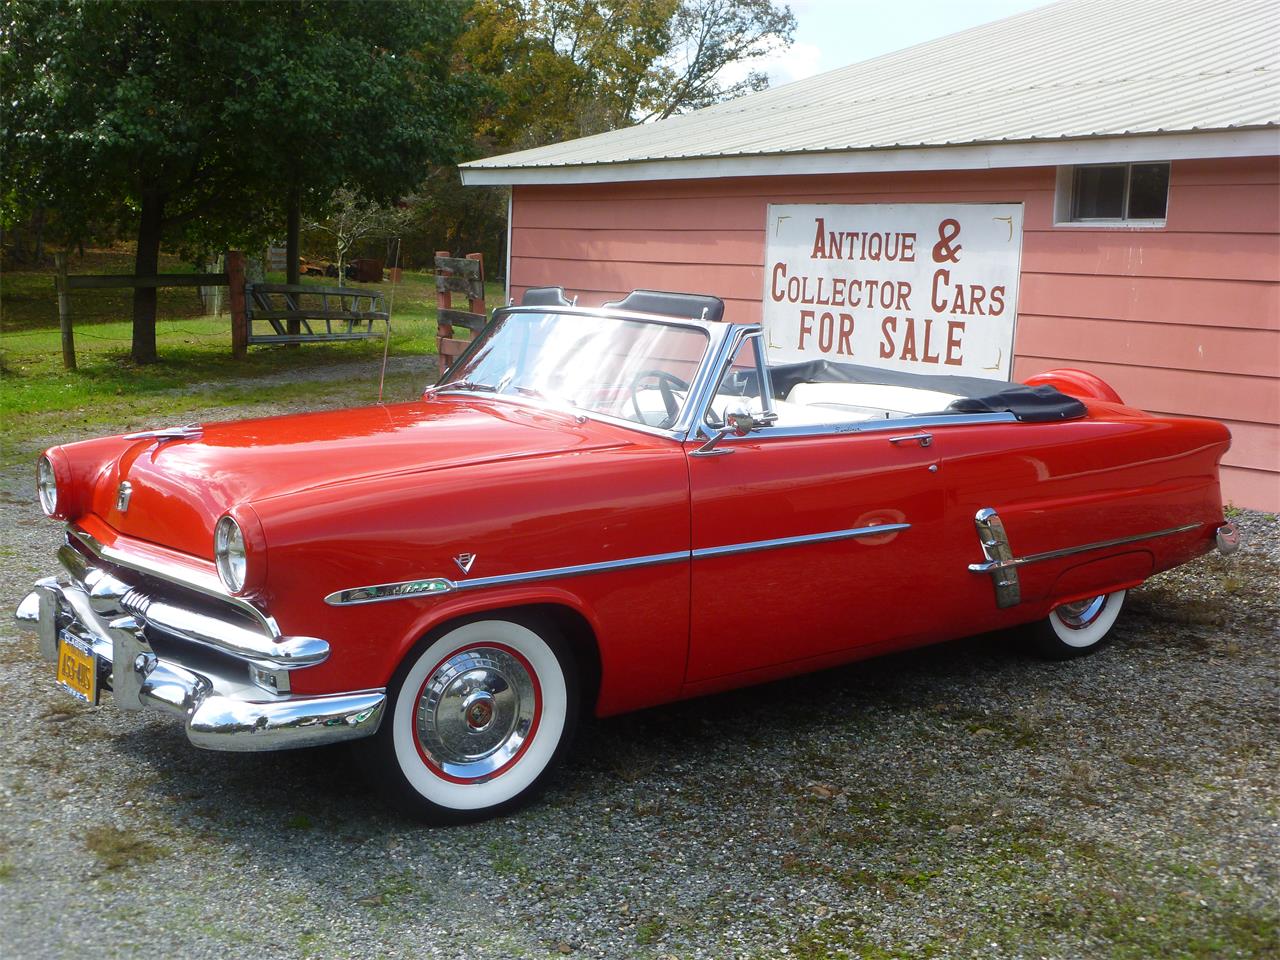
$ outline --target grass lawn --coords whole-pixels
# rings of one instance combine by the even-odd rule
[[[284,399],[321,391],[329,365],[367,360],[374,366],[381,360],[382,339],[285,347],[252,346],[242,362],[230,358],[230,316],[205,317],[195,288],[166,288],[159,291],[157,338],[160,363],[138,367],[129,360],[131,290],[77,291],[71,295],[78,371],[63,370],[52,269],[39,270],[6,270],[0,278],[0,442],[5,460],[28,438],[56,434],[63,425],[91,426],[151,413],[158,421],[179,415],[198,395],[203,403],[247,404],[262,401],[265,389]],[[436,294],[433,274],[406,271],[398,284],[348,284],[381,289],[390,304],[392,316],[391,357],[436,354]],[[132,255],[112,251],[87,251],[84,260],[72,256],[69,272],[85,274],[130,273]],[[298,372],[297,382],[256,389],[253,380],[284,372]],[[389,382],[388,396],[411,395],[425,384]],[[162,257],[161,272],[193,272],[192,268],[173,257]],[[490,310],[504,302],[501,284],[488,284],[487,301]],[[306,282],[333,285],[331,278],[305,278]],[[269,275],[272,282],[283,282],[283,275]]]

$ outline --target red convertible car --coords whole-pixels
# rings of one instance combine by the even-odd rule
[[[1065,369],[1020,384],[899,373],[822,361],[770,365],[759,326],[722,321],[723,303],[710,297],[638,291],[603,308],[577,308],[547,287],[496,315],[442,380],[411,403],[150,431],[52,447],[38,460],[37,493],[45,514],[67,524],[59,574],[39,581],[18,609],[64,688],[90,704],[107,688],[120,710],[161,709],[182,718],[192,744],[218,750],[269,750],[365,738],[359,749],[391,796],[436,822],[472,819],[510,809],[534,795],[567,747],[580,712],[618,713],[994,629],[1028,624],[1029,640],[1048,657],[1077,657],[1102,645],[1131,586],[1209,550],[1234,550],[1238,534],[1223,518],[1217,468],[1230,436],[1219,422],[1152,415],[1129,407],[1098,377]]]

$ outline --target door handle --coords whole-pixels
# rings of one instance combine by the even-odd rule
[[[918,433],[896,436],[888,438],[890,443],[896,445],[913,441],[918,442],[921,447],[928,447],[932,444],[933,440],[932,434],[925,432],[918,432]]]

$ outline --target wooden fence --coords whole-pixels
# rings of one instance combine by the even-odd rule
[[[191,287],[230,286],[229,273],[159,274],[151,276],[117,275],[71,275],[67,273],[67,255],[59,252],[55,257],[55,280],[64,367],[68,370],[77,369],[71,311],[70,293],[74,290],[123,288],[140,289],[167,287]],[[243,263],[241,259],[241,273],[243,273]]]

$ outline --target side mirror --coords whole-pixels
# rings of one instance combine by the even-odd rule
[[[764,413],[758,416],[754,415],[744,407],[737,407],[726,410],[725,416],[725,426],[728,431],[740,437],[774,423],[777,419],[777,413]]]
[[[726,410],[724,420],[726,428],[737,436],[747,436],[755,426],[755,419],[745,407]]]
[[[778,416],[775,412],[764,413],[759,416],[754,416],[744,407],[735,407],[726,410],[723,425],[717,424],[718,431],[689,456],[702,457],[718,456],[732,453],[732,449],[717,447],[718,443],[731,433],[739,437],[745,436],[754,431],[776,422]]]

